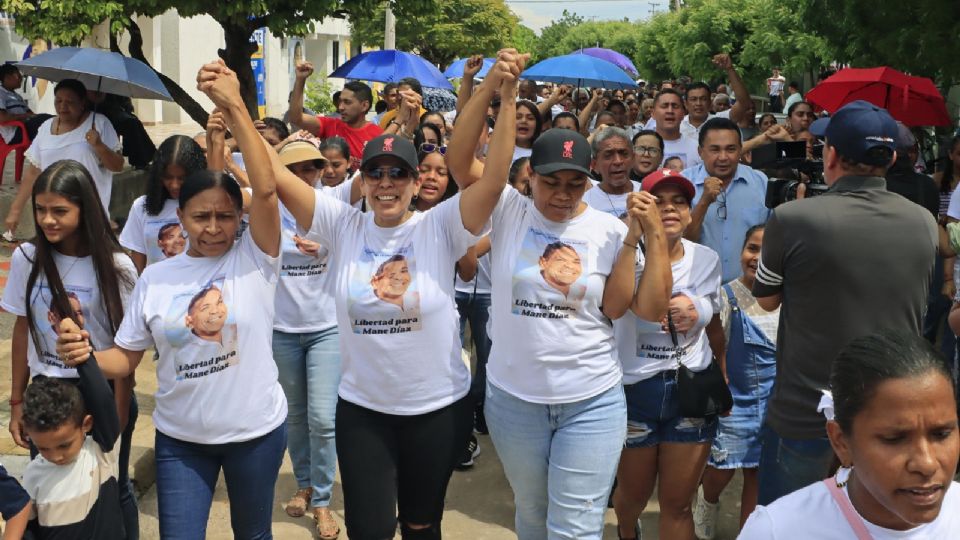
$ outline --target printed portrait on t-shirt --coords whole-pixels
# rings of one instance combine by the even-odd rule
[[[512,312],[517,315],[544,318],[567,318],[578,311],[582,306],[586,291],[587,267],[589,246],[583,241],[558,238],[554,235],[531,227],[526,236],[514,270]]]
[[[167,218],[152,218],[148,216],[143,224],[144,232],[147,263],[152,264],[182,253],[186,247],[186,239],[183,234],[183,230],[179,221]]]
[[[351,270],[348,309],[353,331],[358,334],[394,334],[420,330],[422,325],[420,307],[420,298],[415,277],[415,258],[412,246],[408,245],[390,254],[364,247],[359,260]]]
[[[327,269],[329,251],[318,243],[297,234],[296,224],[290,216],[282,214],[281,221],[282,225],[281,248],[282,253],[281,276],[298,277],[308,277],[323,274]]]
[[[231,291],[226,287],[224,279],[220,277],[195,290],[174,297],[164,322],[168,341],[175,350],[173,356],[178,380],[201,378],[218,372],[238,363],[237,344],[237,327],[231,307]]]
[[[172,222],[164,225],[159,229],[157,237],[157,244],[162,254],[166,258],[173,257],[183,252],[186,244],[186,240],[183,235],[183,230],[180,222]]]
[[[45,284],[36,286],[31,308],[37,322],[36,327],[39,333],[39,339],[42,350],[38,352],[38,357],[42,363],[62,369],[71,369],[61,362],[56,352],[56,339],[60,332],[59,327],[63,317],[53,305],[51,291]],[[80,327],[86,329],[85,308],[92,305],[94,293],[93,289],[64,284],[64,287],[69,304],[75,313],[74,320]],[[44,315],[48,324],[45,329],[41,322]]]
[[[677,343],[683,355],[688,347],[700,337],[700,331],[706,324],[700,324],[700,316],[696,304],[693,300],[695,292],[684,290],[674,290],[668,305],[668,311],[677,334]],[[649,324],[637,318],[638,329],[637,336],[637,355],[659,360],[671,359],[675,357],[676,349],[672,344],[666,345],[655,345],[650,343],[649,337]],[[670,332],[668,319],[665,315],[660,322],[660,331],[666,333]]]

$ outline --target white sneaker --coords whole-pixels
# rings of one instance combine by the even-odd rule
[[[698,490],[696,505],[693,510],[693,516],[696,537],[701,540],[712,540],[716,533],[716,525],[719,508],[719,502],[711,504],[704,500],[702,485]]]

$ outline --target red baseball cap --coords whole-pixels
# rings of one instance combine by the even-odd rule
[[[690,201],[694,200],[696,190],[692,182],[681,174],[669,169],[664,168],[655,171],[647,175],[642,181],[641,188],[644,191],[651,192],[661,185],[670,184],[679,187],[683,195]]]

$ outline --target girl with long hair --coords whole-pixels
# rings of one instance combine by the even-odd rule
[[[94,182],[86,168],[77,161],[63,160],[52,164],[37,177],[32,187],[32,204],[35,222],[35,239],[14,250],[9,276],[0,306],[16,316],[11,348],[12,370],[10,432],[15,443],[36,453],[23,429],[22,413],[23,394],[29,380],[38,377],[49,377],[79,382],[76,369],[64,363],[56,354],[55,345],[61,319],[70,317],[89,333],[91,342],[97,349],[109,347],[124,315],[124,307],[136,279],[136,267],[123,251],[110,227]],[[124,523],[130,538],[137,538],[138,524],[137,506],[127,472],[131,438],[137,415],[136,403],[132,391],[133,374],[115,377],[114,391],[123,430],[119,460],[119,484]]]
[[[146,194],[138,198],[133,202],[126,222],[119,238],[120,244],[128,250],[139,272],[148,265],[183,252],[185,242],[177,215],[179,195],[184,179],[193,172],[207,168],[207,162],[203,150],[195,140],[183,135],[175,135],[166,139],[158,148],[149,171]]]

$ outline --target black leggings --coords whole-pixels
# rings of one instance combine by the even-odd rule
[[[462,453],[472,428],[473,399],[469,395],[452,404],[433,412],[412,416],[389,415],[365,408],[340,398],[337,405],[336,442],[345,506],[345,518],[348,537],[354,540],[385,540],[393,538],[399,518],[400,524],[431,525],[426,530],[412,530],[405,526],[401,527],[403,539],[439,539],[445,494],[454,467]]]

